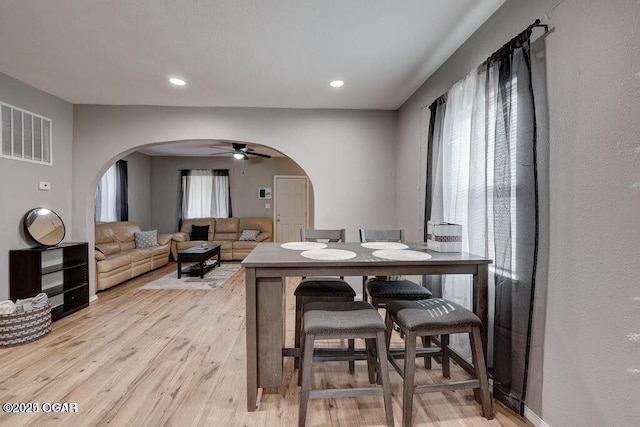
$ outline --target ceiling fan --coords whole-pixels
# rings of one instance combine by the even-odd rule
[[[233,158],[239,160],[245,160],[249,159],[249,156],[254,156],[266,158],[271,158],[271,156],[267,154],[260,153],[255,151],[251,148],[247,147],[247,144],[241,143],[232,143],[232,148],[221,147],[217,146],[212,146],[210,147],[217,150],[221,150],[221,152],[212,154],[212,156],[226,156],[230,153],[232,153]]]

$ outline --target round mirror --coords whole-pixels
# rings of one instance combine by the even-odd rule
[[[28,211],[24,218],[24,225],[27,235],[38,243],[45,246],[54,246],[60,243],[63,239],[65,235],[65,227],[61,218],[54,212],[45,208],[36,208]]]

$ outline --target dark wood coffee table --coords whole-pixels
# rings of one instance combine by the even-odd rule
[[[197,246],[183,250],[178,251],[177,258],[177,277],[180,278],[182,274],[189,274],[191,275],[199,273],[201,279],[203,278],[205,272],[221,264],[220,245],[207,245],[205,246]],[[182,268],[182,262],[196,262],[183,271]],[[212,263],[206,265],[206,261],[215,256],[218,258]]]

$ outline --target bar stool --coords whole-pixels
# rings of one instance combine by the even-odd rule
[[[295,317],[294,345],[294,368],[299,368],[299,355],[295,353],[301,352],[300,339],[302,309],[305,304],[313,302],[346,302],[355,300],[356,293],[353,289],[342,277],[338,278],[324,277],[309,277],[303,279],[295,289],[294,294],[296,298]],[[301,240],[313,242],[323,241],[334,242],[344,242],[345,238],[345,229],[331,230],[307,229],[301,229]],[[350,372],[354,373],[355,369],[353,360],[349,360],[349,366]],[[349,339],[348,346],[350,350],[354,349],[354,341]]]
[[[315,302],[305,305],[303,317],[302,334],[303,349],[302,356],[302,368],[299,373],[302,380],[299,415],[299,426],[305,426],[308,403],[309,398],[353,397],[379,395],[383,396],[387,426],[394,426],[392,407],[391,394],[387,362],[387,353],[385,341],[385,324],[381,316],[371,304],[361,301],[350,302]],[[353,339],[358,338],[365,339],[370,384],[376,384],[375,370],[383,388],[373,387],[334,389],[321,389],[311,390],[312,362],[326,360],[343,360],[343,357],[327,354],[320,356],[314,354],[314,343],[319,340],[340,339]]]
[[[384,308],[388,302],[399,300],[421,300],[431,298],[432,294],[428,289],[412,281],[399,278],[396,280],[388,280],[378,277],[369,279],[365,276],[363,279],[363,289],[365,300],[370,302],[377,308]],[[394,230],[379,230],[359,229],[360,240],[362,243],[371,242],[395,242],[402,243],[404,238],[402,229]],[[432,369],[431,355],[424,356],[424,364],[426,369]],[[442,367],[447,378],[449,369],[448,360],[443,360]],[[429,347],[431,342],[431,337],[422,337],[422,342],[424,347]],[[448,336],[443,336],[439,339],[448,343]]]
[[[387,302],[398,300],[419,300],[431,298],[432,294],[428,289],[410,280],[386,280],[378,278],[367,279],[366,275],[363,279],[363,287],[365,295],[365,300],[370,301],[376,308],[384,308]],[[403,242],[403,230],[373,230],[359,229],[360,239],[361,243],[372,242]]]
[[[434,298],[420,301],[398,301],[388,303],[386,309],[386,342],[388,348],[394,321],[405,335],[404,355],[389,355],[389,361],[403,379],[403,426],[410,426],[412,418],[413,394],[418,393],[435,392],[465,388],[471,388],[478,389],[484,417],[490,420],[493,416],[484,353],[482,348],[481,333],[482,324],[480,319],[473,313],[460,305],[440,298]],[[475,371],[476,379],[425,385],[415,385],[416,337],[440,335],[448,335],[453,333],[468,333],[472,351],[472,361]],[[404,369],[401,368],[395,360],[396,357],[404,357]],[[442,354],[448,353],[449,349],[442,343]]]

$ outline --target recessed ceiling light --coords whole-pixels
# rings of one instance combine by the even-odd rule
[[[178,78],[170,78],[169,81],[172,84],[178,86],[182,86],[186,85],[186,84],[185,80]]]
[[[343,86],[344,85],[344,81],[340,80],[334,80],[330,82],[329,85],[334,88],[339,88]]]

